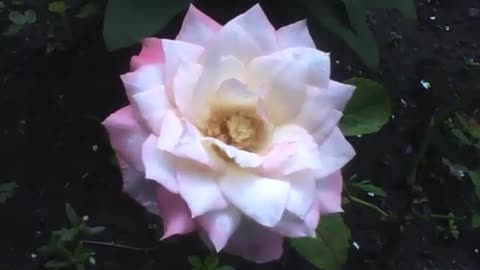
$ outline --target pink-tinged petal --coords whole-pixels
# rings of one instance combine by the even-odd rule
[[[274,175],[281,176],[285,176],[296,172],[307,171],[315,171],[322,167],[322,161],[319,156],[318,147],[313,138],[306,130],[299,126],[295,125],[283,125],[275,128],[272,135],[272,146],[291,144],[288,155],[283,155],[283,160],[279,158],[276,163],[277,167],[270,166],[267,172]]]
[[[333,105],[333,107],[340,111],[343,111],[346,105],[350,99],[356,87],[352,85],[345,84],[330,80],[327,92]]]
[[[324,120],[320,127],[319,127],[315,130],[311,132],[311,134],[319,145],[323,143],[334,129],[336,127],[343,115],[342,113],[336,110],[330,110],[327,116]]]
[[[193,63],[186,63],[180,65],[176,74],[173,80],[173,91],[177,107],[183,116],[187,118],[198,125],[204,125],[205,119],[199,118],[199,115],[207,115],[209,112],[203,112],[203,114],[198,114],[197,111],[204,111],[208,110],[208,107],[198,102],[193,99],[193,95],[195,87],[202,73],[203,69],[201,65]]]
[[[200,226],[207,232],[209,239],[212,243],[216,251],[218,252],[224,248],[231,236],[235,231],[240,223],[241,219],[241,213],[236,209],[232,207],[225,209],[221,210],[211,211],[201,216],[196,219]]]
[[[245,76],[245,66],[240,60],[230,55],[222,56],[208,55],[204,65],[204,69],[193,91],[193,99],[195,106],[194,114],[200,119],[208,119],[210,112],[204,108],[210,108],[215,102],[216,92],[223,81],[233,78],[244,82]],[[201,127],[205,124],[203,123],[195,123]]]
[[[229,253],[257,263],[264,263],[280,259],[283,252],[283,238],[278,234],[271,231],[266,228],[244,218],[242,222],[239,226],[228,242],[224,250]]]
[[[277,30],[276,34],[277,36],[277,43],[280,50],[285,49],[291,47],[302,47],[315,48],[315,45],[309,32],[307,25],[306,20],[302,20],[297,22],[283,27]]]
[[[178,40],[196,44],[202,46],[206,46],[209,42],[213,35],[220,30],[222,26],[199,10],[195,6],[191,5],[190,6],[185,17],[180,31],[176,39]]]
[[[174,40],[162,39],[163,46],[165,54],[165,69],[167,81],[168,84],[173,78],[178,68],[181,63],[198,63],[200,57],[204,51],[203,47],[190,43]]]
[[[216,94],[216,102],[218,102],[218,106],[233,107],[249,107],[256,106],[258,101],[258,97],[256,93],[248,89],[248,86],[237,79],[227,79],[220,85],[218,90]]]
[[[306,99],[299,112],[293,120],[292,123],[296,124],[302,127],[311,132],[321,128],[328,119],[332,114],[333,109],[334,110],[326,91],[317,87],[307,86],[306,89]]]
[[[120,158],[139,171],[144,171],[141,152],[142,146],[149,134],[138,122],[134,115],[131,106],[127,106],[112,114],[102,123],[105,127],[107,129],[112,147]]]
[[[133,95],[156,88],[164,84],[164,73],[162,64],[153,64],[140,67],[134,71],[121,75],[120,77],[123,82],[127,95],[130,100]]]
[[[174,110],[170,110],[166,112],[163,120],[161,128],[162,132],[160,134],[158,138],[157,144],[157,148],[166,151],[173,153],[176,145],[183,132],[183,124],[180,118],[176,114]]]
[[[348,141],[347,141],[338,127],[333,129],[333,130],[327,138],[323,143],[319,145],[318,152],[318,156],[321,162],[320,166],[317,167],[316,174],[319,178],[328,176],[337,171],[338,171],[356,155],[355,151]]]
[[[340,170],[331,175],[317,180],[316,185],[317,196],[319,211],[322,215],[327,214],[333,213],[342,212],[341,200],[341,196],[343,184],[342,176]]]
[[[223,209],[229,206],[227,201],[224,198],[218,185],[217,181],[219,177],[218,174],[204,167],[202,167],[187,161],[177,162],[177,179],[181,196],[186,202],[192,214],[192,217],[198,217],[210,211]]]
[[[157,203],[157,199],[155,191],[157,185],[155,182],[145,179],[143,173],[136,170],[125,162],[121,158],[117,157],[118,163],[121,170],[122,177],[123,181],[123,191],[126,193],[144,207],[145,207],[147,211],[158,216],[159,212]]]
[[[318,225],[320,218],[320,208],[318,198],[318,196],[315,196],[315,200],[312,206],[303,219],[306,226],[311,230],[315,231]]]
[[[273,229],[276,232],[283,236],[288,237],[315,237],[315,229],[310,228],[303,220],[296,216],[286,211],[283,216],[281,220]]]
[[[218,147],[222,151],[240,167],[243,168],[254,168],[259,167],[262,163],[262,158],[258,155],[254,153],[242,150],[230,145],[228,145],[219,140],[215,138],[210,137],[206,137],[201,140],[214,145]]]
[[[276,170],[282,166],[287,161],[294,156],[297,150],[297,145],[292,141],[287,141],[283,142],[279,142],[272,145],[270,149],[267,153],[263,158],[262,168],[264,172],[268,175],[270,174],[274,174]]]
[[[130,65],[132,70],[135,70],[143,66],[154,64],[159,64],[163,63],[165,59],[161,40],[157,38],[147,38],[143,40],[143,45],[139,55],[132,57]]]
[[[205,147],[202,143],[202,136],[196,127],[189,122],[183,119],[180,119],[172,110],[166,113],[162,126],[162,130],[157,143],[157,148],[168,152],[180,158],[186,159],[197,163],[205,165],[211,169],[218,171],[223,167],[223,162],[215,158]]]
[[[260,224],[269,227],[273,227],[280,221],[286,206],[290,185],[288,182],[280,180],[266,178],[252,174],[246,171],[235,168],[229,168],[219,181],[223,193],[228,200],[242,212]]]
[[[132,96],[132,100],[136,108],[140,115],[145,121],[151,129],[155,134],[159,134],[161,129],[162,121],[164,115],[171,107],[163,85],[159,85],[151,90],[138,93]]]
[[[309,172],[304,171],[291,174],[287,177],[290,183],[291,188],[290,189],[287,202],[286,209],[298,217],[303,219],[311,207],[314,201],[315,189],[315,179],[313,174]]]
[[[156,192],[159,212],[163,222],[164,236],[161,238],[164,239],[176,235],[187,234],[191,232],[195,229],[195,225],[192,219],[191,214],[186,203],[178,194],[174,194],[170,192],[160,185],[157,185]]]
[[[146,140],[142,148],[142,158],[145,168],[145,178],[153,180],[163,186],[169,191],[173,193],[179,193],[178,185],[176,179],[176,175],[175,158],[169,153],[165,151],[160,150],[156,147],[157,141],[157,137],[151,134]]]
[[[276,45],[277,39],[276,41],[275,29],[269,21],[267,17],[259,4],[257,4],[250,8],[249,10],[230,21],[226,26],[227,27],[232,24],[236,24],[240,26],[243,30],[247,32],[264,54],[275,51],[277,46]]]

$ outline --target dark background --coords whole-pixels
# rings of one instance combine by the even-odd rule
[[[39,15],[38,23],[12,37],[0,36],[0,182],[15,181],[19,186],[15,196],[0,207],[0,269],[14,270],[41,269],[42,258],[32,258],[38,247],[47,241],[50,231],[66,225],[64,206],[67,201],[82,215],[89,215],[89,224],[106,226],[107,230],[96,240],[113,241],[138,247],[156,247],[148,253],[105,247],[95,247],[97,264],[90,269],[190,269],[186,257],[208,253],[195,235],[158,242],[159,233],[149,225],[157,221],[121,191],[121,179],[105,132],[100,123],[105,117],[128,103],[119,76],[128,71],[129,58],[139,50],[139,46],[110,53],[105,50],[102,37],[101,16],[72,21],[72,34],[68,34],[52,14]],[[451,105],[454,95],[470,92],[479,82],[479,71],[466,65],[465,57],[480,60],[480,15],[470,17],[469,9],[478,6],[478,1],[468,0],[446,1],[417,1],[418,23],[409,22],[394,11],[375,12],[370,21],[382,55],[380,72],[371,72],[362,65],[348,47],[335,36],[315,27],[310,28],[320,50],[331,52],[334,80],[342,80],[355,76],[363,76],[377,80],[390,90],[395,117],[380,133],[350,139],[359,154],[343,173],[347,176],[357,173],[360,179],[369,179],[388,193],[388,199],[364,198],[393,213],[406,214],[405,207],[413,198],[405,182],[412,158],[432,114]],[[373,211],[349,203],[345,208],[345,220],[352,231],[352,238],[361,248],[351,247],[345,270],[379,269],[406,270],[480,270],[480,255],[473,250],[480,249],[480,232],[472,230],[469,221],[459,223],[460,239],[446,239],[435,230],[436,225],[446,226],[443,220],[416,220],[409,222],[382,222]],[[420,195],[428,201],[422,206],[434,213],[470,216],[476,206],[472,198],[472,187],[467,179],[459,180],[451,176],[440,160],[444,155],[471,167],[480,163],[469,150],[460,148],[445,130],[435,136],[419,173],[418,183],[425,191]],[[284,257],[278,262],[258,266],[224,254],[219,259],[239,270],[252,269],[314,269],[286,245]],[[273,24],[279,27],[305,17],[307,13],[294,1],[259,1]],[[255,1],[240,0],[216,1],[197,1],[197,6],[222,24],[249,8]],[[176,17],[158,36],[174,39],[185,12]],[[479,102],[474,101],[462,109],[478,117]],[[8,24],[8,9],[0,11],[0,26]],[[420,85],[421,80],[429,81],[433,87],[427,91]],[[53,27],[56,35],[49,37],[46,30]],[[392,32],[399,34],[402,38],[394,42]],[[45,52],[53,46],[57,47],[51,52]]]

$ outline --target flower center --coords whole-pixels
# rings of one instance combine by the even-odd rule
[[[257,151],[262,147],[265,139],[265,127],[263,122],[254,111],[248,110],[218,110],[213,112],[206,129],[205,134],[208,136],[216,138],[227,144],[234,146],[240,149],[252,152]]]

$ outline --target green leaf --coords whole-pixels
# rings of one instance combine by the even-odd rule
[[[369,9],[395,9],[399,11],[402,15],[409,19],[416,20],[417,16],[416,15],[416,8],[414,0],[359,0],[363,6]]]
[[[191,266],[197,268],[202,269],[203,267],[203,261],[197,256],[190,256],[187,258]]]
[[[9,13],[9,20],[13,22],[15,24],[20,25],[24,25],[26,23],[27,19],[21,12],[14,10]]]
[[[68,228],[70,229],[63,228],[60,232],[60,237],[59,241],[63,242],[67,242],[72,241],[78,236],[80,231],[79,230],[78,228]]]
[[[369,180],[365,180],[357,183],[349,183],[348,185],[352,187],[353,188],[369,193],[375,194],[375,195],[383,197],[387,197],[387,195],[383,189],[374,185]]]
[[[365,9],[358,5],[358,3],[352,2],[347,5],[341,1],[335,0],[301,0],[314,22],[318,23],[331,32],[337,35],[345,41],[348,45],[360,58],[369,68],[373,69],[377,67],[379,63],[379,55],[376,43],[368,27],[366,20]]]
[[[71,265],[70,263],[66,261],[56,260],[50,260],[44,264],[44,267],[47,269],[57,269],[66,268],[70,266]]]
[[[480,228],[480,213],[475,213],[472,218],[472,228],[476,229]]]
[[[219,261],[218,262],[218,257],[210,255],[206,257],[204,261],[204,266],[205,264],[206,269],[211,270],[215,270],[217,268]]]
[[[13,197],[18,186],[15,182],[8,182],[6,183],[0,184],[0,204],[2,204],[6,202],[9,198]]]
[[[93,2],[89,2],[87,3],[81,7],[80,11],[75,16],[75,17],[80,18],[87,18],[96,14],[99,12],[98,6]]]
[[[317,230],[317,238],[295,238],[290,241],[291,245],[304,257],[310,262],[317,267],[324,270],[340,270],[346,260],[350,243],[351,236],[349,228],[344,224],[340,214],[324,215]]]
[[[464,130],[468,132],[471,137],[475,139],[480,139],[480,124],[479,124],[474,120],[469,121],[462,115],[458,113],[455,113],[455,115],[458,121],[462,126]]]
[[[467,137],[466,136],[460,129],[452,128],[454,129],[451,129],[452,134],[463,144],[466,145],[471,145],[473,144],[471,140]]]
[[[78,227],[81,223],[81,219],[75,211],[71,206],[71,205],[67,203],[65,207],[65,211],[69,222],[73,227]]]
[[[31,24],[35,23],[37,20],[37,15],[35,11],[31,9],[29,9],[25,11],[24,15],[26,18],[26,23]]]
[[[53,13],[57,13],[61,14],[65,13],[65,12],[67,8],[66,3],[63,1],[56,1],[49,3],[48,7],[48,11]]]
[[[476,170],[478,171],[469,171],[469,175],[471,179],[472,183],[475,187],[475,193],[478,199],[480,200],[480,170]]]
[[[347,136],[360,135],[372,133],[379,131],[390,119],[391,115],[391,105],[389,96],[386,89],[381,85],[374,81],[362,78],[353,78],[345,82],[354,85],[357,87],[351,99],[348,103],[344,112],[344,115],[340,123],[340,127],[343,133]]]
[[[165,0],[161,1],[147,0],[112,0],[108,1],[104,23],[103,33],[105,42],[108,49],[113,50],[130,46],[142,39],[163,29],[174,16],[187,7],[190,1],[186,0]]]

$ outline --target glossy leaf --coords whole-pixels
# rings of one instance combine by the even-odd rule
[[[103,31],[104,38],[106,45],[109,50],[114,50],[132,45],[146,37],[154,34],[166,26],[173,17],[188,6],[190,1],[185,0],[110,0],[107,5]]]
[[[70,204],[66,204],[65,209],[65,210],[67,217],[68,220],[73,227],[77,227],[80,225],[81,221],[81,219],[75,211]]]
[[[480,228],[480,213],[475,213],[473,217],[472,218],[472,228],[476,229],[479,228]]]
[[[351,235],[349,228],[344,223],[340,214],[335,214],[331,215],[326,215],[321,217],[320,225],[317,229],[317,238],[293,238],[290,242],[294,249],[311,263],[317,267],[324,270],[340,270],[347,258]]]
[[[387,90],[381,85],[374,81],[362,78],[353,78],[345,82],[354,85],[357,87],[351,99],[348,103],[344,112],[344,115],[340,123],[341,129],[346,136],[360,135],[372,133],[379,131],[390,119],[391,115],[391,105],[389,96]]]
[[[379,196],[383,197],[387,197],[387,195],[383,189],[374,185],[368,180],[364,180],[364,181],[352,183],[349,183],[349,186],[356,189]]]

